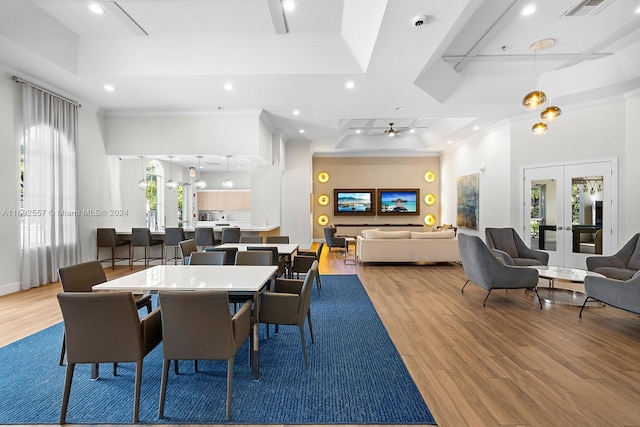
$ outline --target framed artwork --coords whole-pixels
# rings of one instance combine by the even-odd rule
[[[458,177],[456,181],[457,189],[457,226],[460,227],[478,230],[479,218],[479,173],[468,175]]]

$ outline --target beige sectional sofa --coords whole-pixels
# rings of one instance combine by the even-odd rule
[[[362,236],[357,236],[356,249],[356,259],[360,262],[397,262],[401,263],[430,262],[460,262],[460,256],[458,246],[458,241],[453,230],[434,232],[364,230]]]

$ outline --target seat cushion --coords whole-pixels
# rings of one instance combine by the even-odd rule
[[[621,280],[628,280],[636,274],[637,270],[620,268],[610,267],[599,267],[594,270],[595,272],[603,275],[610,278]]]
[[[512,257],[515,266],[543,266],[544,264],[538,260],[537,259],[527,258],[515,258]]]

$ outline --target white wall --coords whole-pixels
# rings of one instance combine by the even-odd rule
[[[296,143],[287,144],[286,149],[287,166],[282,179],[282,189],[283,194],[281,212],[282,223],[281,234],[290,236],[290,240],[299,244],[301,248],[310,248],[312,243],[313,225],[312,210],[311,206],[312,200],[312,156],[310,143]]]
[[[479,219],[478,230],[459,228],[462,233],[484,237],[484,228],[509,224],[511,184],[509,177],[509,167],[511,151],[509,142],[510,132],[510,125],[506,120],[496,126],[484,132],[473,141],[469,141],[448,151],[441,156],[441,175],[440,179],[442,203],[442,223],[456,224],[457,214],[457,196],[456,179],[461,176],[479,173]]]
[[[0,178],[3,183],[2,197],[0,197],[0,235],[2,242],[0,246],[0,270],[2,274],[0,278],[0,295],[20,290],[21,267],[20,222],[17,213],[20,195],[19,191],[20,181],[18,140],[22,131],[21,123],[19,119],[21,107],[21,87],[10,79],[10,75],[3,75],[0,79],[0,147],[2,154],[0,158]]]

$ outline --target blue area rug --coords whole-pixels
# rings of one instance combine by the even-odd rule
[[[356,275],[323,275],[321,296],[314,289],[312,295],[312,318],[316,340],[313,345],[307,332],[307,347],[310,366],[305,370],[298,329],[294,326],[281,326],[278,336],[272,330],[268,340],[262,325],[260,347],[260,381],[253,382],[246,343],[236,358],[234,382],[232,424],[436,424]],[[58,324],[0,349],[0,424],[58,424],[65,371],[58,363],[63,324]],[[178,377],[170,370],[164,420],[157,417],[163,349],[159,346],[145,358],[140,406],[140,422],[147,424],[225,424],[226,361],[200,361],[198,374],[193,372],[193,362],[182,361]],[[119,364],[119,375],[113,378],[110,365],[101,365],[101,379],[90,381],[90,365],[77,365],[71,392],[67,421],[71,423],[94,424],[130,424],[132,415],[134,363]]]

